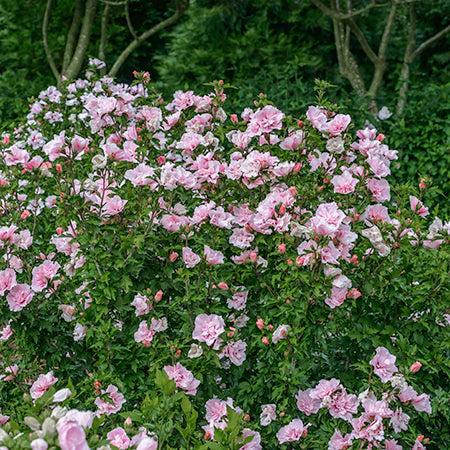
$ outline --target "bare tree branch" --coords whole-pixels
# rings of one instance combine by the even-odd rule
[[[378,60],[378,56],[376,54],[372,49],[366,39],[359,27],[357,26],[353,19],[347,19],[346,22],[357,38],[362,48],[372,63],[375,65]]]
[[[115,6],[121,6],[128,2],[126,1],[128,0],[118,1],[116,2],[107,0],[99,0],[106,5]]]
[[[125,14],[127,25],[131,34],[136,41],[138,38],[138,37],[133,27],[130,16],[129,11],[129,4],[128,0],[126,0],[124,6]]]
[[[64,72],[68,66],[73,55],[76,39],[80,26],[81,22],[82,12],[82,0],[76,0],[75,5],[72,22],[67,36],[62,66],[62,72]]]
[[[355,11],[349,12],[346,14],[341,13],[328,7],[324,4],[323,4],[321,0],[311,0],[323,13],[330,17],[334,18],[338,20],[347,20],[357,16],[366,12],[373,8],[382,7],[388,6],[389,2],[384,3],[380,4],[376,3],[376,0],[372,1],[370,4],[365,7]]]
[[[101,31],[99,47],[99,58],[100,60],[105,61],[105,51],[107,39],[107,26],[110,6],[109,4],[105,4],[102,15],[101,22]]]
[[[444,36],[449,32],[450,32],[450,25],[448,25],[448,26],[421,44],[413,53],[413,59],[414,59],[422,53],[429,45],[438,40]]]
[[[52,4],[52,0],[47,0],[46,10],[45,11],[42,28],[43,42],[44,48],[48,62],[53,74],[56,79],[57,83],[59,84],[61,80],[60,75],[57,68],[52,56],[48,43],[48,27],[50,11]]]
[[[68,78],[71,79],[76,77],[80,71],[82,65],[87,51],[91,32],[95,16],[96,6],[97,0],[87,0],[85,8],[85,13],[83,18],[82,25],[77,45],[69,65],[63,74]]]
[[[176,3],[177,8],[175,13],[170,17],[162,21],[156,25],[140,35],[129,44],[121,53],[114,63],[112,67],[109,72],[109,76],[115,76],[122,65],[130,54],[144,41],[153,35],[157,33],[163,29],[177,22],[183,13],[187,8],[189,4],[189,0],[184,2],[178,1]]]

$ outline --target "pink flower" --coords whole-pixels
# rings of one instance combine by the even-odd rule
[[[204,252],[205,258],[210,265],[223,264],[224,262],[224,256],[222,252],[211,249],[208,245],[204,245]]]
[[[187,268],[192,268],[196,265],[201,261],[201,258],[188,247],[183,247],[182,252],[182,256]]]
[[[331,136],[337,136],[341,134],[342,132],[346,130],[351,121],[351,117],[349,115],[337,114],[331,121],[327,123],[325,128],[323,131],[329,131]]]
[[[308,121],[310,121],[313,127],[321,131],[325,131],[325,125],[327,121],[327,118],[326,111],[322,109],[319,107],[313,106],[309,106],[306,116]]]
[[[181,389],[185,390],[187,395],[196,395],[198,386],[200,385],[200,381],[193,376],[192,372],[187,369],[179,363],[178,363],[173,366],[165,366],[164,368],[169,378],[174,380],[176,386]]]
[[[101,391],[102,395],[107,397],[105,401],[102,397],[97,397],[94,402],[98,409],[96,414],[99,418],[103,414],[110,415],[118,412],[126,401],[123,394],[119,393],[117,387],[111,384],[107,387],[106,391],[104,390]]]
[[[332,185],[333,183],[335,193],[346,194],[354,192],[356,184],[360,181],[355,178],[353,178],[349,170],[345,170],[342,175],[335,175],[331,180]]]
[[[3,296],[5,292],[10,290],[14,286],[16,285],[16,274],[14,270],[9,268],[6,269],[0,272],[0,296]]]
[[[331,404],[329,408],[329,411],[332,417],[339,418],[346,420],[350,420],[353,414],[356,414],[358,411],[359,401],[356,395],[348,394],[343,390],[333,395]]]
[[[226,417],[227,413],[227,405],[231,407],[232,402],[230,406],[229,402],[220,400],[216,398],[214,398],[207,401],[205,405],[206,411],[205,419],[210,423],[208,424],[217,425],[223,422],[222,419]]]
[[[39,439],[34,439],[30,444],[31,449],[34,450],[47,450],[48,446],[47,442],[43,439],[41,438],[37,438]]]
[[[410,368],[410,372],[417,372],[421,369],[422,365],[423,364],[418,361],[417,361],[413,363]]]
[[[398,444],[396,440],[385,440],[384,442],[385,446],[385,450],[402,450],[402,446]]]
[[[326,236],[330,236],[334,235],[337,231],[343,220],[345,215],[342,211],[338,209],[338,205],[334,202],[332,203],[326,203],[319,205],[315,215],[310,221],[314,232],[320,235]]]
[[[420,216],[423,217],[427,216],[429,213],[428,208],[424,207],[421,201],[414,196],[409,196],[410,206],[412,210],[413,211]]]
[[[338,379],[333,378],[329,380],[320,380],[317,386],[310,391],[310,397],[314,399],[322,399],[326,397],[331,395],[338,390],[342,389],[342,385]]]
[[[373,195],[373,200],[380,202],[389,201],[391,197],[390,194],[390,187],[389,182],[383,179],[379,180],[375,179],[369,179],[367,182],[367,186]]]
[[[260,415],[260,422],[262,426],[268,426],[272,421],[276,419],[276,404],[266,404],[261,406],[262,410],[261,414]]]
[[[282,121],[285,116],[282,112],[273,106],[269,105],[265,105],[262,109],[258,109],[252,116],[248,125],[248,131],[253,135],[259,135],[265,133],[269,133],[274,130],[282,128]]]
[[[363,407],[367,416],[379,416],[383,418],[388,418],[393,415],[393,411],[389,409],[388,402],[384,400],[380,401],[370,398],[368,398],[361,403]]]
[[[309,424],[305,427],[300,419],[295,419],[290,423],[283,427],[277,432],[276,436],[280,444],[287,442],[291,442],[298,441],[301,437],[306,435],[307,429],[310,425]]]
[[[3,425],[9,420],[10,416],[7,416],[0,414],[0,425]]]
[[[140,342],[145,341],[149,343],[152,341],[155,334],[155,331],[151,325],[150,330],[148,327],[147,321],[143,320],[139,325],[138,332],[137,330],[134,334],[134,339],[136,342]]]
[[[9,339],[9,338],[12,334],[12,330],[10,325],[11,319],[6,326],[1,329],[0,330],[0,341],[5,341]]]
[[[402,429],[406,431],[408,428],[408,423],[410,419],[410,416],[404,413],[403,413],[401,408],[398,408],[392,415],[390,421],[390,423],[396,433],[400,433]]]
[[[59,380],[53,376],[53,371],[51,371],[46,374],[39,375],[38,380],[34,382],[30,389],[30,393],[31,397],[35,400],[41,397],[48,390],[50,386],[56,383]]]
[[[242,434],[243,440],[250,436],[253,436],[252,440],[246,444],[241,447],[240,446],[240,450],[260,450],[262,449],[261,442],[261,437],[259,432],[251,430],[252,429],[244,428]]]
[[[250,246],[255,237],[252,233],[248,232],[245,228],[234,228],[232,234],[229,239],[229,243],[241,249],[243,249]]]
[[[60,264],[56,262],[54,263],[49,260],[45,260],[40,266],[33,268],[32,273],[32,289],[36,292],[40,292],[46,288],[48,284],[49,280],[53,279],[57,273],[59,268],[60,268]]]
[[[21,310],[30,303],[34,295],[34,293],[31,289],[27,284],[18,284],[13,287],[8,294],[6,298],[9,306],[10,310],[15,312]]]
[[[346,434],[344,437],[339,430],[335,429],[335,432],[330,439],[328,445],[328,450],[345,450],[351,446],[352,444],[352,438],[350,434]]]
[[[274,332],[272,336],[272,341],[274,344],[278,343],[281,339],[285,339],[287,335],[290,328],[290,326],[285,324],[281,324],[283,325],[278,326],[276,330]]]
[[[421,395],[414,397],[411,401],[412,404],[414,408],[418,411],[427,412],[425,413],[431,414],[432,410],[430,400],[430,396],[426,394],[421,394]]]
[[[120,196],[116,195],[114,197],[110,198],[109,197],[103,206],[102,211],[102,215],[109,216],[111,216],[116,215],[122,211],[128,201],[123,199]]]
[[[239,341],[229,343],[223,348],[219,357],[227,356],[234,365],[238,366],[242,365],[246,358],[246,353],[245,353],[247,345],[243,340],[237,340]]]
[[[146,436],[140,440],[136,448],[136,450],[157,450],[158,448],[158,442],[151,438],[147,436]]]
[[[232,297],[231,299],[227,299],[227,305],[230,309],[231,308],[235,309],[239,311],[245,308],[247,300],[248,295],[248,291],[242,291],[240,292],[235,292]]]
[[[89,450],[89,447],[87,443],[85,433],[82,427],[75,421],[66,421],[62,426],[58,427],[58,439],[61,450]]]
[[[133,301],[130,305],[135,307],[136,309],[135,313],[136,317],[146,314],[150,311],[151,307],[151,302],[149,298],[145,296],[140,294],[136,294]]]
[[[131,441],[122,427],[118,427],[114,429],[107,433],[107,439],[111,440],[110,441],[109,444],[114,446],[118,448],[119,449],[126,449],[130,447]]]
[[[225,325],[224,321],[222,317],[214,314],[209,315],[201,314],[196,317],[195,322],[195,326],[194,330],[192,334],[193,339],[197,340],[201,342],[205,342],[210,347],[216,340],[225,330]]]
[[[395,365],[396,357],[390,353],[386,348],[382,347],[378,347],[376,350],[376,354],[370,363],[374,368],[374,373],[380,377],[382,382],[385,383],[391,379],[394,373],[398,371],[398,369]]]
[[[312,398],[310,395],[312,389],[310,388],[304,391],[299,390],[299,391],[296,397],[298,409],[304,413],[308,416],[312,414],[316,414],[319,410],[321,406],[321,400],[318,398]]]

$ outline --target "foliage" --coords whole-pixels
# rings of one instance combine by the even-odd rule
[[[2,414],[10,416],[7,432],[24,419],[23,397],[52,402],[52,385],[77,393],[67,400],[71,407],[109,417],[99,435],[104,440],[114,440],[111,429],[129,415],[132,423],[156,433],[160,448],[278,448],[288,433],[299,448],[326,448],[334,430],[351,431],[354,449],[369,446],[375,440],[394,440],[422,449],[418,436],[425,434],[438,449],[448,438],[441,425],[448,414],[447,302],[448,226],[438,218],[430,219],[421,198],[428,187],[391,187],[385,178],[395,167],[396,152],[389,149],[384,136],[366,127],[354,136],[351,116],[339,113],[323,92],[329,85],[318,80],[316,88],[317,104],[300,117],[284,114],[262,95],[239,115],[225,113],[227,83],[211,82],[212,92],[205,95],[177,91],[168,104],[148,85],[148,73],[138,73],[132,86],[97,77],[92,66],[87,79],[68,82],[61,92],[51,86],[35,100],[25,121],[3,139],[0,173],[1,204],[0,239],[4,256],[0,265],[2,383],[0,387]],[[400,403],[412,420],[398,433],[389,426],[393,410],[372,417],[360,396],[367,389],[366,395],[395,409]],[[334,378],[341,381],[321,401],[321,411],[311,417],[295,402],[300,390],[316,389]],[[374,353],[386,350],[390,378],[380,374]],[[349,395],[353,406],[343,412],[347,422],[332,412],[339,399]],[[60,444],[66,432],[86,433],[77,421],[57,431]],[[409,368],[416,360],[423,365],[419,376],[412,376]],[[49,409],[33,411],[40,427]],[[276,406],[276,420],[265,421],[272,407]],[[98,447],[97,429],[87,437]],[[356,417],[373,426],[358,428]],[[391,384],[398,372],[401,384]]]

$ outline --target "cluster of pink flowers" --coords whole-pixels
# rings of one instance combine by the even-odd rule
[[[399,374],[395,365],[396,357],[383,347],[378,347],[375,356],[370,362],[376,375],[380,377],[383,384],[390,382],[391,386],[383,392],[381,400],[378,400],[373,391],[367,389],[358,395],[349,394],[338,379],[322,380],[314,388],[310,388],[304,391],[300,390],[296,398],[298,409],[308,416],[318,413],[321,408],[326,408],[332,417],[346,421],[351,425],[352,431],[343,436],[340,431],[336,429],[329,443],[329,450],[343,450],[349,448],[356,440],[360,440],[361,446],[365,443],[371,448],[383,441],[386,448],[396,449],[395,442],[388,439],[389,425],[396,434],[408,429],[409,415],[404,412],[398,402],[412,405],[416,411],[432,414],[431,406],[428,394],[418,395],[416,391],[406,383],[403,375]],[[421,366],[420,362],[415,362],[411,368],[411,372],[417,372]],[[358,417],[360,406],[364,410]]]

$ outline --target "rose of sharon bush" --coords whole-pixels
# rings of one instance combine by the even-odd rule
[[[8,422],[21,420],[21,408],[44,408],[43,415],[61,412],[51,401],[55,382],[73,395],[57,395],[64,410],[66,402],[96,418],[89,424],[67,419],[64,433],[44,432],[44,422],[34,423],[33,437],[62,448],[74,436],[80,436],[80,445],[149,448],[194,448],[212,444],[226,448],[275,448],[296,441],[307,448],[383,447],[423,448],[427,442],[443,447],[447,436],[443,430],[446,379],[442,348],[450,318],[443,300],[448,293],[446,270],[450,226],[422,203],[423,187],[391,186],[387,177],[396,167],[397,152],[387,146],[388,139],[373,128],[357,127],[358,120],[342,113],[325,99],[320,82],[318,103],[296,118],[281,111],[262,95],[250,109],[228,116],[223,82],[212,83],[212,91],[205,95],[179,91],[167,102],[147,85],[148,77],[141,74],[131,86],[95,74],[93,67],[85,80],[65,81],[61,91],[52,86],[34,99],[27,116],[0,144],[0,346],[1,412],[9,438],[14,432]]]

